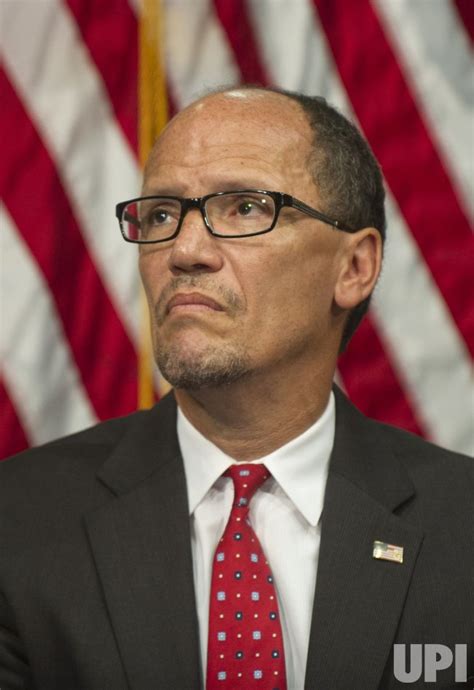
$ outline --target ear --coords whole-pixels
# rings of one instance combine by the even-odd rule
[[[371,294],[380,272],[382,255],[382,240],[379,232],[374,228],[365,228],[355,233],[348,234],[345,239],[340,272],[335,287],[334,298],[338,308],[351,310]]]

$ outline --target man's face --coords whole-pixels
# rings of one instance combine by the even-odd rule
[[[276,228],[268,234],[240,239],[215,238],[207,231],[199,211],[194,209],[188,213],[177,238],[169,242],[140,247],[140,270],[150,308],[155,357],[162,374],[178,388],[196,388],[227,383],[257,373],[286,374],[291,363],[309,367],[320,367],[328,352],[336,350],[339,333],[335,328],[334,286],[339,272],[344,240],[344,234],[293,209],[283,208]],[[216,192],[254,188],[288,193],[317,208],[322,206],[306,163],[314,135],[298,105],[283,96],[249,91],[212,96],[185,110],[170,124],[155,147],[147,167],[143,193],[196,197]]]

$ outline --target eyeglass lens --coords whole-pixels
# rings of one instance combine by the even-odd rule
[[[275,203],[271,196],[255,192],[239,192],[210,197],[205,203],[205,211],[208,222],[215,233],[227,236],[253,234],[269,229],[272,225],[275,213]],[[180,219],[181,211],[181,205],[178,200],[161,198],[152,198],[130,203],[125,207],[122,218],[124,232],[127,238],[133,241],[156,241],[168,239],[175,233]]]

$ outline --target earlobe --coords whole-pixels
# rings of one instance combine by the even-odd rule
[[[352,309],[369,296],[373,290],[380,272],[382,253],[382,240],[379,232],[374,228],[365,228],[347,237],[346,248],[344,252],[340,273],[335,288],[334,299],[338,307],[342,309]]]

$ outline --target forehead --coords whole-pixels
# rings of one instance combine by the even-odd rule
[[[175,184],[188,176],[196,183],[205,184],[207,177],[212,186],[213,179],[233,175],[236,180],[255,173],[255,183],[259,178],[264,182],[285,184],[300,178],[300,183],[310,180],[307,164],[313,140],[313,133],[305,115],[298,103],[282,95],[248,90],[228,92],[207,97],[190,106],[176,116],[168,125],[153,148],[145,172],[145,186],[161,185],[164,175]],[[287,187],[281,191],[295,192]]]

